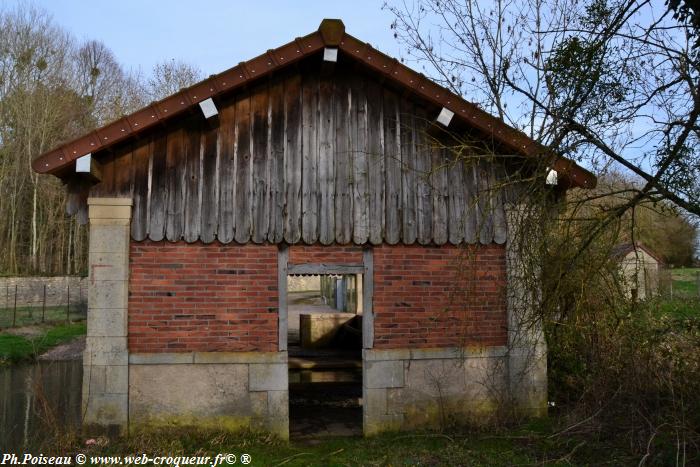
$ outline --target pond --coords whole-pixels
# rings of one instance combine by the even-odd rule
[[[21,453],[57,432],[71,430],[80,426],[82,375],[82,360],[68,360],[66,361],[42,361],[34,364],[4,367],[0,367],[0,452]]]

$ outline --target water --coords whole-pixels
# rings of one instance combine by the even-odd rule
[[[78,360],[68,361],[45,361],[27,365],[0,367],[0,452],[22,452],[51,437],[56,430],[67,431],[80,427],[82,375],[82,361]]]

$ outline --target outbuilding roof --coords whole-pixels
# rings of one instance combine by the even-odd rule
[[[611,255],[615,258],[622,259],[632,252],[637,250],[641,250],[645,252],[653,258],[658,262],[662,264],[664,263],[663,259],[655,252],[640,242],[629,242],[625,243],[621,243],[612,248]]]
[[[451,111],[459,119],[517,155],[536,158],[548,157],[552,160],[548,163],[568,185],[592,189],[596,184],[595,176],[569,159],[553,154],[546,148],[532,139],[454,93],[345,32],[344,24],[339,19],[324,19],[317,31],[288,43],[204,80],[163,99],[38,156],[31,165],[37,173],[49,173],[57,176],[77,159],[87,154],[104,150],[185,113],[204,100],[226,94],[264,76],[288,66],[326,47],[338,49],[400,86],[422,98]]]

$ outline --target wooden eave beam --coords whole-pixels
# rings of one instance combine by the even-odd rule
[[[102,165],[95,159],[93,155],[89,153],[77,159],[75,163],[75,171],[76,175],[87,179],[98,184],[102,179]]]

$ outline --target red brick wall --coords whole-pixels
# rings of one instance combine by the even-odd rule
[[[504,246],[496,245],[461,247],[446,245],[439,247],[384,245],[374,248],[374,301],[375,323],[374,348],[427,348],[476,345],[491,346],[505,345],[507,336],[505,289],[506,279]]]
[[[129,348],[131,352],[248,351],[278,351],[277,247],[273,245],[203,244],[199,242],[193,244],[145,241],[132,242],[130,248],[129,319]]]
[[[133,352],[249,351],[277,351],[278,345],[277,245],[177,243],[144,241],[131,243],[131,271],[129,291],[129,349]],[[504,345],[506,341],[505,284],[505,248],[498,245],[459,247],[447,245],[439,247],[384,245],[374,248],[374,274],[375,348],[424,348],[469,345]],[[294,245],[289,248],[289,263],[362,263],[362,248],[355,246]]]

